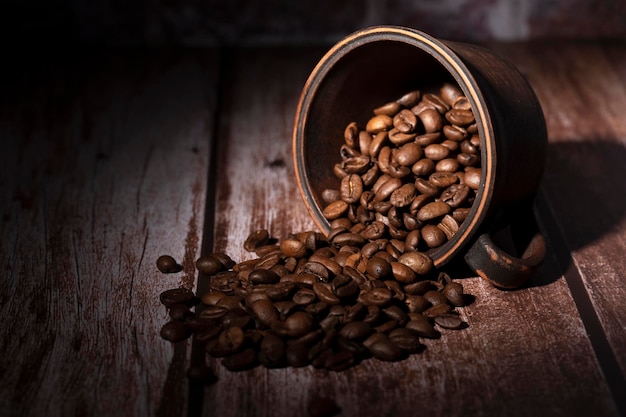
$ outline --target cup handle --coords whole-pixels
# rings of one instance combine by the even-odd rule
[[[465,261],[478,275],[498,288],[507,289],[519,288],[529,280],[543,260],[546,253],[546,244],[537,224],[532,207],[532,203],[527,203],[518,206],[514,209],[509,211],[498,220],[499,227],[492,227],[489,231],[482,233],[470,247],[464,257]],[[510,238],[516,245],[520,242],[528,242],[519,257],[513,255],[494,242],[492,235],[495,230],[501,230],[503,226],[510,229]]]

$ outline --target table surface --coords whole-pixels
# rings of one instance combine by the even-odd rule
[[[439,340],[425,340],[425,351],[395,364],[370,359],[344,372],[319,371],[311,367],[229,372],[212,359],[208,363],[218,379],[206,387],[189,384],[185,375],[190,361],[204,360],[188,341],[172,344],[161,339],[158,332],[169,316],[157,297],[163,290],[181,286],[195,290],[200,285],[193,263],[203,253],[222,250],[238,261],[251,257],[241,246],[250,231],[265,227],[276,237],[315,228],[297,191],[291,155],[291,134],[296,105],[306,78],[328,47],[259,47],[150,50],[81,50],[9,60],[4,64],[0,102],[0,312],[0,415],[305,416],[308,402],[316,396],[331,396],[346,416],[626,416],[626,218],[626,116],[626,42],[541,42],[486,45],[514,63],[527,77],[543,106],[549,135],[548,160],[535,207],[548,245],[547,258],[527,287],[514,291],[499,291],[476,276],[463,277],[461,282],[476,301],[459,311],[469,327],[461,331],[445,331]],[[159,255],[172,254],[184,266],[180,274],[159,274],[154,263]]]

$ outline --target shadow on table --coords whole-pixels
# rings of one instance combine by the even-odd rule
[[[540,229],[547,241],[547,252],[545,261],[526,286],[544,286],[556,281],[568,270],[572,262],[571,253],[600,239],[622,222],[626,213],[626,147],[609,138],[576,142],[558,142],[548,144],[546,165],[543,179],[534,204],[535,212]],[[510,253],[519,256],[530,236],[523,236],[520,243],[511,237],[511,233],[507,230],[493,236],[498,245]],[[458,262],[450,266],[453,274],[459,277],[476,275],[462,262]],[[606,256],[618,259],[622,257],[622,246],[614,245],[615,254]]]

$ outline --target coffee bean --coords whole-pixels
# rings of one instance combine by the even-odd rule
[[[393,121],[391,117],[384,114],[380,114],[373,117],[367,122],[366,129],[369,132],[374,134],[384,130],[387,130],[393,126]]]
[[[182,268],[176,261],[172,256],[166,255],[162,255],[157,258],[156,265],[159,271],[163,273],[168,273],[166,274],[180,272]]]
[[[368,348],[372,355],[377,359],[384,361],[396,361],[402,358],[404,355],[401,349],[387,337],[385,336],[371,344]]]
[[[424,226],[421,230],[421,238],[424,243],[430,248],[436,248],[444,244],[447,240],[446,235],[442,229],[434,225],[429,225]]]
[[[355,174],[350,174],[342,179],[340,189],[341,199],[347,203],[354,203],[358,202],[363,192],[363,183],[362,179],[359,175]]]
[[[423,207],[417,212],[417,216],[418,220],[423,221],[427,221],[435,219],[443,216],[447,214],[451,211],[451,207],[447,203],[440,201],[436,201],[427,204]]]
[[[276,273],[270,270],[266,269],[259,268],[254,270],[249,274],[248,279],[250,283],[255,284],[271,284],[276,283],[280,281],[280,276]]]
[[[448,329],[456,330],[464,328],[466,324],[458,315],[454,314],[446,313],[447,314],[442,314],[434,317],[434,321],[438,326],[443,328]]]
[[[182,304],[186,305],[190,307],[197,304],[198,300],[195,295],[191,290],[184,288],[176,288],[167,290],[161,293],[159,297],[161,302],[165,307],[170,308],[176,304]]]
[[[277,321],[279,320],[279,313],[275,306],[267,299],[261,299],[254,302],[249,306],[256,319],[265,326],[269,327]]]
[[[425,316],[418,314],[405,325],[406,328],[414,331],[417,336],[425,338],[434,339],[440,337],[440,333],[435,329],[430,320]]]
[[[363,340],[369,336],[373,332],[371,325],[368,323],[360,321],[351,321],[342,327],[339,332],[339,336],[349,340]]]
[[[169,315],[172,320],[183,321],[187,318],[193,315],[188,306],[184,304],[173,304],[170,308]]]
[[[419,340],[419,338],[414,331],[406,328],[398,328],[393,330],[388,334],[389,340],[397,346],[403,351],[410,354],[414,354],[419,352],[423,347]]]
[[[398,258],[398,262],[403,264],[410,268],[414,272],[419,275],[425,275],[431,272],[433,268],[433,262],[431,258],[424,253],[420,252],[408,252],[403,254]]]
[[[164,324],[160,331],[160,336],[164,339],[174,343],[182,341],[188,338],[191,334],[191,330],[186,326],[184,322],[180,321],[173,320]]]

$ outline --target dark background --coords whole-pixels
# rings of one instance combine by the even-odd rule
[[[626,2],[622,0],[357,0],[350,1],[306,0],[293,1],[217,0],[36,0],[4,0],[0,10],[1,41],[5,48],[26,45],[56,47],[78,44],[115,46],[126,45],[169,45],[202,46],[225,44],[330,43],[357,29],[375,24],[399,24],[422,30],[434,36],[446,39],[476,41],[502,40],[509,41],[555,38],[602,39],[626,37]]]

